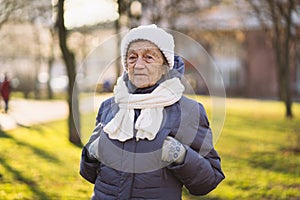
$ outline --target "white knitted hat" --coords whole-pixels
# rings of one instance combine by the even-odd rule
[[[162,29],[157,27],[155,24],[151,24],[153,25],[146,25],[137,27],[132,29],[126,34],[122,40],[121,45],[121,54],[122,64],[125,71],[126,69],[126,61],[127,51],[130,44],[132,42],[140,39],[149,41],[155,44],[161,51],[164,55],[167,60],[170,69],[172,69],[174,65],[174,45],[175,47],[173,36]]]

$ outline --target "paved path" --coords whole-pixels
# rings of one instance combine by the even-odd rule
[[[15,128],[18,126],[23,126],[28,127],[34,124],[42,123],[59,119],[63,119],[67,117],[68,112],[68,108],[66,102],[62,101],[39,101],[31,100],[17,99],[9,102],[10,109],[8,113],[0,113],[0,126],[2,130],[7,130]]]
[[[40,101],[34,100],[14,99],[9,102],[10,108],[9,112],[6,114],[0,111],[0,130],[6,130],[13,129],[19,126],[29,127],[34,124],[44,123],[56,120],[63,119],[67,118],[68,114],[68,106],[66,101],[60,100],[54,100],[48,101],[44,100]],[[82,113],[91,112],[98,109],[99,106],[104,99],[108,98],[112,94],[106,94],[108,95],[103,95],[95,97],[88,97],[83,99],[80,104],[80,110]],[[4,106],[2,101],[2,110]]]

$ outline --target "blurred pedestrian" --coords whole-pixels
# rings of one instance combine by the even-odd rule
[[[5,73],[4,80],[1,85],[0,87],[1,95],[4,101],[5,105],[5,113],[7,113],[9,108],[9,101],[11,89],[10,82],[8,79],[8,77]]]
[[[220,158],[213,146],[211,129],[204,108],[200,103],[183,96],[184,87],[180,80],[183,75],[184,67],[183,59],[174,55],[174,37],[155,25],[132,28],[123,39],[121,45],[121,55],[124,74],[118,78],[114,91],[114,97],[108,99],[101,104],[96,121],[96,127],[89,141],[83,148],[80,169],[80,173],[85,179],[94,184],[94,191],[93,200],[139,199],[168,200],[182,200],[182,187],[185,186],[192,195],[204,195],[213,190],[224,178],[220,163]]]

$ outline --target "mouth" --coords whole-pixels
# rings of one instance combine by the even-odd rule
[[[134,74],[134,76],[148,76],[145,74],[139,73],[135,73],[137,74]]]

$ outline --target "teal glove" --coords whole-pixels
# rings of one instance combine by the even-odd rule
[[[185,158],[186,153],[186,149],[179,141],[172,137],[168,136],[167,136],[163,143],[162,152],[162,161],[169,162],[177,164],[182,164]]]

